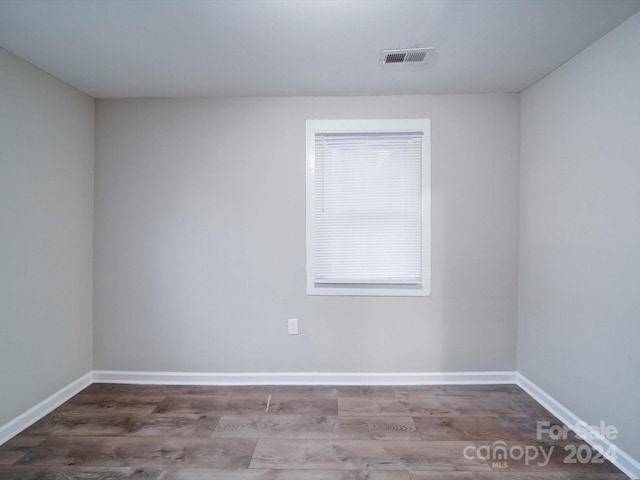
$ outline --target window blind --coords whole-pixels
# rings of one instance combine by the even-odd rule
[[[314,243],[314,283],[319,284],[359,284],[416,285],[422,282],[421,261],[421,198],[422,132],[346,133],[317,133],[315,137]]]

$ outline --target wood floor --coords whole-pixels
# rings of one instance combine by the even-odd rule
[[[0,479],[34,479],[257,480],[508,480],[559,479],[603,480],[628,478],[607,461],[565,463],[573,444],[582,454],[581,458],[601,459],[574,437],[554,441],[546,436],[536,439],[536,421],[560,423],[516,385],[393,387],[249,387],[92,385],[0,448]],[[500,446],[507,450],[507,458],[499,458]]]

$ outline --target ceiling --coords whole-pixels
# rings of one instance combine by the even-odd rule
[[[140,97],[344,95],[511,92],[521,92],[640,10],[640,0],[118,0],[0,0],[0,46],[10,51],[95,98]],[[436,49],[427,65],[381,65],[379,61],[382,49],[433,45]]]

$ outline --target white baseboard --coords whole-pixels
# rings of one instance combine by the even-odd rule
[[[584,427],[588,424],[534,383],[522,374],[517,373],[517,384],[539,403],[555,416],[564,424],[574,430],[577,425]],[[609,440],[600,435],[598,431],[592,428],[588,431],[593,434],[583,439],[593,447],[604,453],[604,456],[632,479],[640,479],[640,463],[623,451]],[[615,452],[615,457],[606,453],[608,452]]]
[[[104,371],[94,371],[94,383],[158,384],[199,385],[418,385],[441,384],[494,384],[515,383],[517,379],[517,372],[467,372],[435,373],[324,373],[302,372],[264,373],[212,373]]]
[[[16,435],[49,413],[85,388],[93,383],[93,371],[88,373],[77,379],[12,420],[0,427],[0,446],[8,440]]]

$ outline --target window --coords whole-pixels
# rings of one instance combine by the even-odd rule
[[[355,295],[426,296],[430,294],[430,122],[427,118],[406,120],[307,120],[307,295]]]

